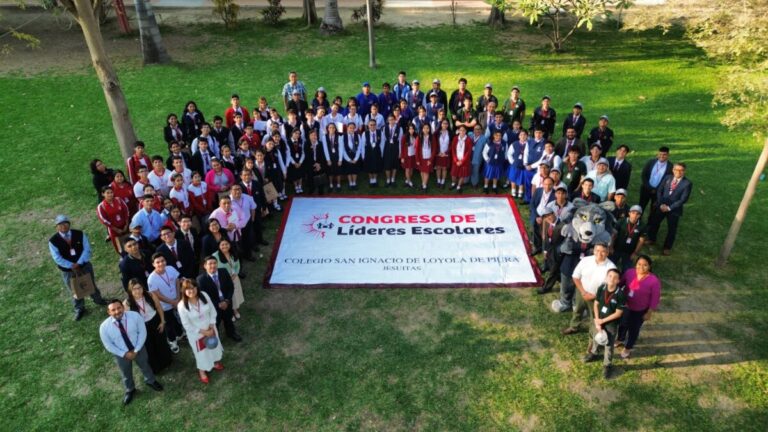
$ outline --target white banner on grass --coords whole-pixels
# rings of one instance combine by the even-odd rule
[[[359,287],[452,287],[533,286],[540,282],[540,276],[528,255],[522,222],[513,201],[505,197],[403,197],[329,198],[297,197],[292,202],[284,218],[276,250],[266,277],[266,285],[277,288],[296,287],[354,288]]]

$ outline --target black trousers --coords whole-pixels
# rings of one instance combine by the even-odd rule
[[[223,321],[226,334],[229,336],[236,334],[236,331],[234,323],[232,319],[233,317],[233,312],[231,304],[225,309],[220,309],[217,303],[216,307],[217,315],[216,323],[218,328]]]
[[[648,237],[650,241],[656,241],[657,236],[660,226],[665,218],[667,221],[667,235],[664,242],[664,249],[672,249],[675,240],[679,222],[681,215],[673,212],[663,212],[657,208],[654,208],[649,219]]]
[[[639,205],[643,210],[644,214],[646,206],[650,201],[652,209],[656,201],[656,192],[657,192],[656,188],[652,188],[642,185],[640,191]]]

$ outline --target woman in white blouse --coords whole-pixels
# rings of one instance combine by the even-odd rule
[[[221,362],[223,351],[218,331],[216,327],[216,310],[211,300],[206,293],[199,291],[196,281],[186,278],[182,283],[182,296],[177,308],[182,324],[187,334],[188,339],[196,360],[200,381],[206,384],[210,383],[207,373],[213,369],[220,370],[224,368]],[[218,341],[215,348],[209,348],[206,344],[207,339],[214,336]]]
[[[128,291],[130,295],[124,302],[125,308],[138,313],[143,317],[147,332],[147,338],[145,344],[147,351],[150,367],[154,373],[158,373],[170,365],[172,361],[172,354],[164,336],[165,319],[163,310],[157,297],[155,292],[151,293],[146,290],[139,280],[134,278],[128,282]]]

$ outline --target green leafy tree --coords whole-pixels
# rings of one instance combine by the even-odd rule
[[[583,27],[591,31],[595,20],[600,17],[604,18],[611,14],[608,8],[613,4],[611,0],[517,0],[516,9],[525,17],[529,19],[530,24],[535,26],[549,39],[552,50],[557,52],[562,51],[564,44],[574,33],[578,29]]]

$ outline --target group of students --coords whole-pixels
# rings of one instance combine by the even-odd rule
[[[293,71],[283,90],[285,118],[261,96],[253,112],[241,105],[238,94],[231,95],[229,107],[209,124],[193,100],[185,104],[183,115],[168,114],[163,134],[169,153],[149,158],[143,141],[135,142],[134,154],[126,160],[126,171],[109,169],[97,158],[91,164],[93,183],[99,194],[97,212],[120,259],[119,267],[128,297],[125,306],[141,315],[154,339],[147,343],[150,360],[160,365],[167,352],[179,352],[178,342],[186,335],[197,358],[200,379],[207,383],[207,371],[220,366],[220,345],[200,356],[199,336],[218,336],[217,323],[224,322],[228,336],[238,342],[241,338],[234,328],[243,299],[241,259],[251,260],[259,245],[268,245],[262,234],[262,219],[279,211],[291,188],[295,194],[341,192],[344,177],[350,190],[357,189],[357,175],[367,174],[369,188],[376,188],[383,173],[383,187],[394,187],[401,169],[406,187],[415,188],[413,174],[418,170],[422,192],[427,190],[433,172],[439,189],[449,187],[460,193],[470,185],[491,194],[508,187],[510,195],[529,205],[534,254],[545,251],[544,269],[550,273],[539,292],[544,293],[561,283],[560,312],[572,309],[575,287],[587,306],[576,308],[593,318],[594,293],[583,294],[573,275],[579,261],[562,256],[556,234],[572,213],[575,198],[592,203],[615,201],[613,243],[604,245],[618,268],[629,270],[640,253],[647,231],[640,218],[648,201],[655,213],[666,204],[660,177],[643,206],[628,206],[627,193],[632,167],[625,159],[630,149],[623,144],[608,158],[615,137],[604,114],[587,134],[582,104],[577,102],[562,123],[562,137],[555,142],[556,113],[545,95],[528,120],[519,86],[513,87],[502,105],[488,83],[475,101],[463,77],[449,98],[436,78],[428,92],[421,91],[418,79],[408,82],[402,70],[394,86],[384,82],[381,94],[375,95],[366,81],[357,97],[330,99],[322,86],[311,99]],[[191,325],[190,302],[194,304],[199,323]],[[592,256],[591,246],[580,251],[579,258]],[[635,320],[630,333],[636,335],[642,322]],[[658,300],[643,303],[646,310],[657,305]],[[641,195],[646,192],[645,168]],[[210,304],[210,314],[200,313]]]

